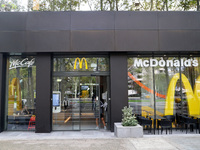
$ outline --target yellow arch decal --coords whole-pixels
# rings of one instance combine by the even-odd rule
[[[78,59],[79,63],[79,68],[82,69],[83,63],[84,60],[85,64],[85,69],[88,69],[87,60],[83,57],[80,61],[80,58],[78,56],[75,60],[74,67],[74,71],[76,69],[77,61]]]
[[[196,93],[194,94],[192,90],[192,88],[187,78],[184,74],[181,74],[182,82],[186,90],[186,93],[188,105],[188,113],[191,115],[199,115],[199,101],[196,95]],[[176,84],[178,79],[180,79],[180,74],[178,73],[176,74],[175,74],[171,80],[169,85],[168,88],[166,101],[165,108],[165,115],[173,115],[174,101],[175,90]]]
[[[85,61],[85,69],[88,69],[87,62],[85,58],[84,57],[81,59],[80,68],[82,68],[83,60]]]
[[[16,99],[17,107],[17,111],[20,111],[22,108],[22,103],[21,94],[21,90],[20,83],[18,78],[13,78],[11,82],[10,84],[9,82],[9,99],[8,97],[9,101],[9,103],[11,110],[10,108],[9,113],[12,115],[13,114],[14,102]]]
[[[81,59],[77,57],[75,60],[74,67],[74,69],[76,69],[77,59],[79,62],[79,67],[81,62],[80,60]]]
[[[200,107],[200,77],[199,75],[195,82],[194,90],[194,94],[196,97],[199,103],[199,109]]]

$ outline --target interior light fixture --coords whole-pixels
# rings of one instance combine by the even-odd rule
[[[57,79],[57,82],[61,82],[61,79]]]

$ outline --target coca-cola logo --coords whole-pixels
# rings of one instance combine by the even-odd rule
[[[32,67],[33,66],[35,62],[35,58],[34,58],[30,60],[27,58],[26,58],[22,60],[16,59],[12,59],[10,60],[10,64],[9,69],[14,69],[24,67]]]

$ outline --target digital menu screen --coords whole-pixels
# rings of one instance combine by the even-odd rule
[[[58,93],[53,93],[53,106],[60,106],[60,94]]]

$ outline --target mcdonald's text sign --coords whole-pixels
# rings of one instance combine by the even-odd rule
[[[161,59],[160,60],[154,59],[145,60],[141,59],[135,59],[134,63],[134,67],[158,67],[156,66],[163,67],[178,67],[182,66],[181,67],[185,66],[186,67],[190,67],[194,66],[194,67],[198,66],[198,60],[194,59],[185,59],[187,60],[181,59],[182,60],[177,59],[169,60],[164,60],[161,56]]]

